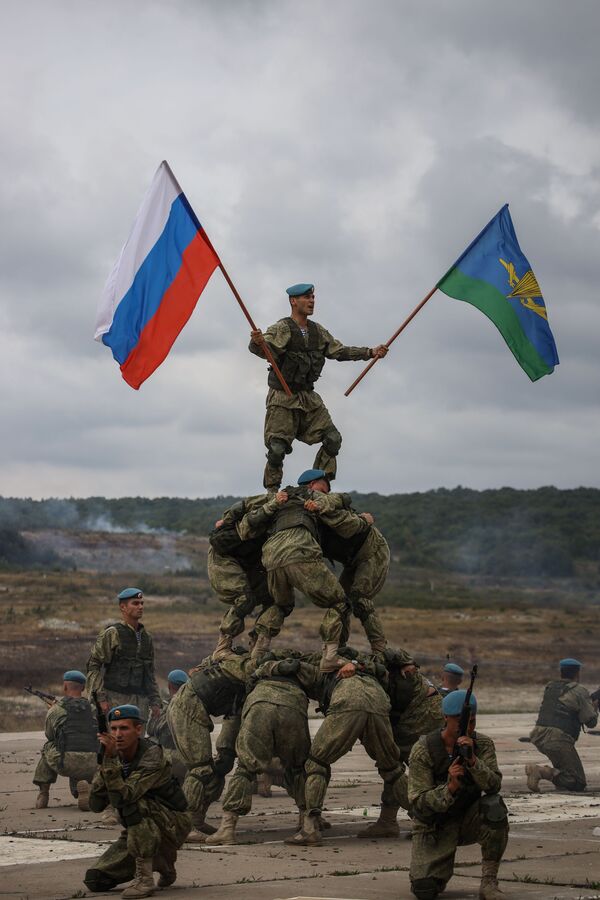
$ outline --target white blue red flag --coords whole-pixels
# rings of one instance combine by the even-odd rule
[[[96,322],[95,339],[110,347],[124,379],[132,388],[137,389],[165,359],[175,340],[193,312],[198,299],[215,269],[219,264],[219,259],[167,162],[162,161],[139,210],[132,229],[107,281],[100,303]]]

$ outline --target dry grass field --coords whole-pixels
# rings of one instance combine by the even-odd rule
[[[148,603],[144,622],[155,639],[159,682],[174,667],[188,668],[212,649],[223,608],[212,593],[206,577],[206,539],[188,536],[87,532],[77,534],[58,532],[35,532],[28,536],[72,559],[72,571],[0,571],[0,729],[29,730],[42,727],[45,709],[42,703],[23,694],[23,685],[31,683],[44,690],[57,690],[64,668],[84,668],[90,647],[99,629],[119,617],[115,597],[120,588],[133,584],[144,589]],[[479,695],[487,711],[528,711],[537,707],[541,687],[552,674],[557,658],[574,655],[585,661],[584,682],[595,688],[600,680],[600,656],[597,650],[598,603],[583,585],[584,579],[552,580],[480,579],[419,569],[406,569],[394,563],[378,604],[390,644],[408,647],[420,661],[424,671],[435,677],[447,654],[463,664],[480,663]],[[301,597],[277,642],[278,646],[315,647],[322,613]],[[350,640],[360,648],[367,646],[357,621]]]

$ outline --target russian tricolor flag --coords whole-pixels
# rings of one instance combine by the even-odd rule
[[[167,162],[163,160],[139,209],[131,232],[108,279],[100,302],[96,324],[95,339],[109,346],[126,382],[136,390],[165,359],[173,343],[191,315],[200,295],[220,261]]]

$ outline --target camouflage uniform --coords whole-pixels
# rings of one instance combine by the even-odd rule
[[[62,697],[48,711],[45,724],[45,733],[47,741],[41,751],[41,757],[36,767],[33,782],[39,786],[54,783],[59,775],[68,777],[75,782],[80,780],[91,782],[97,767],[97,727],[89,702],[84,698]],[[74,714],[71,727],[66,727],[70,709]],[[68,748],[73,746],[89,748],[78,750]]]
[[[339,579],[350,604],[352,612],[362,624],[373,652],[382,651],[386,645],[386,639],[381,622],[372,599],[382,590],[388,573],[390,558],[389,546],[380,531],[360,516],[347,517],[346,513],[349,508],[349,498],[343,509],[323,513],[319,516],[321,545],[324,557],[343,564],[343,570]],[[348,643],[349,629],[342,634],[341,644]]]
[[[483,861],[500,861],[506,847],[508,836],[508,819],[505,805],[499,794],[502,778],[497,762],[494,744],[491,738],[479,733],[474,734],[476,761],[472,767],[465,766],[464,784],[453,796],[447,786],[447,772],[453,757],[447,755],[439,730],[419,737],[410,755],[408,781],[408,796],[413,824],[413,833],[410,872],[411,886],[417,897],[433,898],[444,889],[453,873],[457,846],[475,843],[481,844]]]
[[[235,741],[234,734],[240,718],[235,716],[236,710],[240,710],[244,700],[246,677],[256,668],[248,653],[241,655],[231,653],[228,657],[215,664],[191,673],[190,680],[180,688],[170,702],[167,713],[167,720],[179,754],[188,768],[183,787],[189,806],[193,813],[204,815],[209,805],[220,796],[224,785],[224,776],[231,770],[235,756],[234,749],[226,744]],[[220,760],[213,760],[210,734],[214,727],[211,716],[232,716],[229,727],[221,731]]]
[[[587,689],[578,683],[567,679],[551,681],[546,687],[544,697],[536,725],[530,735],[530,740],[540,752],[549,758],[555,771],[549,779],[558,789],[581,792],[586,789],[586,779],[582,763],[575,747],[582,725],[592,728],[596,726],[598,719],[598,714]]]
[[[187,766],[177,751],[175,742],[171,733],[168,723],[167,716],[167,712],[170,701],[166,701],[163,705],[159,718],[150,718],[147,723],[147,732],[148,736],[161,746],[165,752],[165,756],[171,763],[173,774],[179,783],[183,784],[185,778],[187,773]]]
[[[154,669],[154,651],[152,639],[141,623],[137,632],[130,626],[123,623],[116,623],[104,629],[97,638],[88,661],[86,691],[89,698],[95,691],[100,702],[108,702],[110,708],[125,704],[132,704],[137,706],[143,719],[147,718],[150,705],[162,706]]]
[[[267,450],[267,463],[264,474],[264,487],[271,490],[278,488],[282,481],[284,456],[292,452],[292,442],[297,439],[309,445],[322,443],[314,461],[314,467],[324,470],[331,480],[335,477],[337,466],[336,458],[342,443],[342,438],[321,398],[314,390],[314,383],[320,375],[326,359],[342,361],[371,359],[370,348],[345,346],[335,339],[324,327],[313,321],[308,321],[306,337],[291,316],[280,320],[266,330],[263,336],[293,395],[287,396],[273,371],[269,369],[264,439]],[[264,348],[250,341],[249,349],[252,353],[264,359]]]
[[[402,761],[407,762],[412,748],[420,736],[444,725],[444,719],[441,703],[442,699],[438,691],[418,670],[414,673],[401,674],[400,668],[405,665],[415,664],[413,658],[404,650],[390,651],[388,691],[391,701],[391,712],[390,717],[395,741],[399,748]]]
[[[119,839],[110,846],[86,873],[84,882],[91,891],[105,891],[134,878],[136,858],[153,858],[153,869],[164,875],[173,874],[177,853],[191,828],[191,820],[181,789],[173,778],[170,764],[162,748],[145,739],[141,739],[127,776],[119,757],[106,757],[94,779],[90,796],[90,808],[95,812],[101,812],[111,803],[117,810],[124,829]]]
[[[262,548],[266,539],[265,527],[256,529],[242,538],[239,533],[238,522],[251,510],[264,504],[268,498],[264,494],[257,497],[251,497],[233,506],[224,513],[222,527],[214,529],[209,538],[210,544],[208,552],[208,575],[211,586],[220,601],[230,607],[223,617],[219,627],[221,633],[235,637],[244,631],[246,617],[259,605],[264,610],[273,603],[268,590],[266,573],[261,560]]]
[[[236,744],[238,763],[227,789],[223,802],[223,810],[244,816],[250,811],[252,802],[252,782],[255,776],[271,769],[273,757],[279,757],[284,770],[284,786],[300,810],[304,808],[304,764],[307,758],[310,746],[307,711],[308,703],[307,695],[296,675],[279,675],[280,661],[270,661],[260,666],[251,678],[251,682],[256,684],[246,699],[242,712],[242,723]]]
[[[369,756],[374,760],[383,782],[382,804],[407,806],[407,780],[393,736],[389,720],[390,704],[387,694],[375,676],[377,669],[375,663],[360,664],[357,674],[347,678],[338,678],[336,672],[321,676],[314,667],[303,664],[300,676],[311,690],[317,692],[320,698],[320,706],[326,717],[313,739],[305,767],[306,777],[306,812],[313,816],[321,813],[331,774],[331,765],[350,751],[356,742],[360,740]]]
[[[319,631],[323,641],[339,644],[344,632],[348,631],[349,605],[343,588],[325,562],[319,541],[319,527],[318,516],[327,511],[340,510],[339,522],[344,523],[349,532],[361,530],[368,523],[350,510],[342,509],[344,498],[342,494],[313,492],[303,487],[289,487],[285,489],[289,499],[285,504],[278,504],[275,495],[261,508],[250,514],[240,526],[241,533],[263,518],[273,519],[271,536],[264,545],[262,559],[267,573],[269,590],[274,600],[274,606],[269,608],[256,620],[256,630],[272,637],[278,633],[285,618],[294,607],[294,588],[303,593],[318,607],[327,609]],[[304,509],[304,502],[310,498],[319,505],[319,513],[312,513]]]

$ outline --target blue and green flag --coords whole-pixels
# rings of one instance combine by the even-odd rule
[[[552,371],[559,361],[555,342],[548,323],[547,312],[538,282],[528,261],[520,249],[508,208],[506,203],[439,282],[437,287],[450,297],[468,302],[483,312],[497,327],[517,361],[533,382]]]

